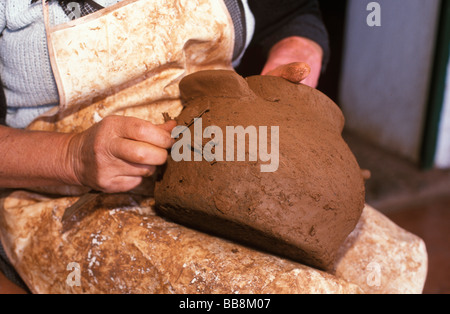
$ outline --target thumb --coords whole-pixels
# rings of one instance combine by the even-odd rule
[[[177,122],[175,120],[171,120],[164,123],[165,124],[158,125],[158,127],[169,132],[169,133],[177,126]]]
[[[276,76],[281,77],[291,82],[295,83],[299,83],[308,77],[311,72],[311,69],[309,65],[303,62],[289,63],[291,64],[282,65],[267,73],[266,75],[272,76]]]

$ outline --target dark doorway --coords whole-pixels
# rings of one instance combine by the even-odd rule
[[[329,33],[331,55],[330,57],[330,61],[324,74],[323,74],[319,83],[318,89],[330,97],[333,101],[338,102],[339,88],[339,82],[341,73],[343,49],[344,45],[345,27],[347,3],[347,0],[338,1],[334,0],[319,0],[320,6],[322,11],[323,19]]]

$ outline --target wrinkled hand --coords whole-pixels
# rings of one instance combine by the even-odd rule
[[[167,161],[169,148],[173,145],[174,141],[171,137],[171,131],[176,125],[176,121],[169,121],[163,125],[157,126],[147,121],[135,118],[128,117],[110,116],[84,132],[73,136],[69,145],[68,156],[75,182],[81,185],[90,187],[95,190],[107,193],[114,193],[127,192],[139,186],[145,177],[152,176],[156,170],[156,166],[162,165]]]
[[[313,41],[306,38],[293,36],[282,40],[271,48],[267,62],[261,74],[266,75],[280,76],[292,82],[307,85],[313,88],[317,88],[322,68],[323,50],[318,44]]]

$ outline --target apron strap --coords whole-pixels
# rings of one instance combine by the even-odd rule
[[[233,61],[237,60],[244,50],[246,45],[247,37],[247,33],[246,16],[244,7],[241,0],[223,0],[228,10],[233,21],[235,32],[235,42],[233,56]]]

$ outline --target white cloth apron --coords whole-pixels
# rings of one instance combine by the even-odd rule
[[[62,25],[52,26],[48,6],[44,5],[44,13],[46,24],[50,59],[57,84],[60,101],[59,107],[40,117],[31,124],[28,129],[64,132],[80,132],[88,128],[108,115],[122,115],[138,117],[159,124],[164,122],[162,113],[167,112],[172,117],[176,117],[181,111],[182,107],[179,98],[178,82],[186,75],[203,69],[231,69],[231,61],[234,44],[234,31],[232,21],[223,0],[126,0],[87,16]]]

